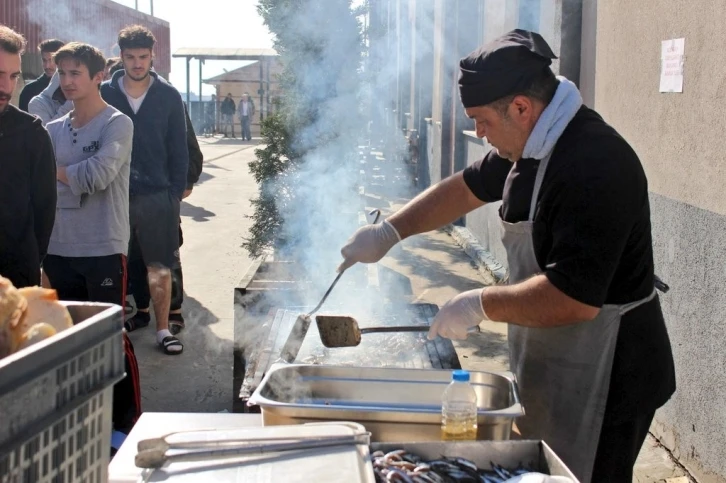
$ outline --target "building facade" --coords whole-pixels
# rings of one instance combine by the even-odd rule
[[[611,0],[374,0],[370,0],[370,68],[379,79],[372,111],[373,122],[416,140],[419,147],[419,187],[425,188],[481,159],[491,146],[474,135],[472,121],[464,117],[457,94],[458,60],[481,44],[515,27],[541,32],[559,58],[552,70],[577,83],[586,105],[595,108],[637,150],[649,180],[656,271],[672,289],[661,298],[676,363],[678,390],[671,400],[657,412],[651,431],[700,482],[726,482],[726,407],[722,402],[726,397],[726,325],[724,321],[726,302],[726,249],[721,241],[726,235],[726,169],[721,165],[726,149],[726,118],[719,109],[726,98],[726,28],[720,20],[726,18],[726,3],[703,0],[670,2]],[[457,223],[470,232],[495,262],[506,268],[507,260],[500,238],[497,202],[475,211]],[[682,93],[659,93],[661,69],[661,41],[685,38],[684,88]]]
[[[726,348],[726,292],[720,289],[726,281],[726,201],[724,157],[726,152],[726,116],[719,107],[726,101],[726,28],[721,20],[726,18],[726,3],[701,0],[668,2],[667,9],[658,1],[600,0],[596,12],[596,46],[595,107],[632,145],[639,155],[648,176],[656,266],[659,273],[671,286],[670,292],[661,297],[676,360],[678,390],[670,402],[658,413],[653,432],[701,482],[726,482]],[[682,93],[660,93],[662,41],[685,38]]]
[[[45,39],[56,38],[67,42],[76,41],[89,43],[97,47],[108,57],[119,55],[117,37],[119,30],[129,25],[140,24],[150,28],[157,40],[154,53],[154,69],[163,77],[168,78],[171,66],[170,39],[170,27],[168,22],[127,7],[110,0],[1,0],[0,5],[0,23],[22,33],[28,41],[26,52],[22,59],[23,79],[19,84],[18,91],[22,89],[25,81],[29,81],[39,76],[42,72],[42,63],[38,45]]]
[[[219,105],[227,95],[231,94],[236,106],[238,106],[243,94],[247,93],[253,100],[256,110],[250,129],[253,136],[257,137],[260,133],[260,119],[264,119],[267,115],[275,111],[275,101],[280,95],[278,76],[282,71],[282,64],[276,60],[265,59],[262,71],[260,67],[260,61],[256,61],[247,65],[205,80],[206,84],[215,86],[217,101],[217,125],[219,125]],[[235,133],[239,135],[241,127],[240,119],[235,115]],[[259,94],[262,87],[263,97]]]

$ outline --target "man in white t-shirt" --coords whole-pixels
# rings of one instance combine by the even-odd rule
[[[145,27],[137,25],[121,29],[118,41],[124,70],[115,72],[110,80],[101,85],[101,93],[105,101],[130,117],[134,124],[134,136],[130,171],[129,198],[132,246],[137,245],[148,271],[148,280],[157,328],[157,341],[164,353],[173,355],[182,353],[183,345],[169,330],[169,316],[171,297],[171,269],[179,263],[179,215],[180,203],[187,186],[188,154],[185,111],[179,92],[152,70],[154,35]],[[126,330],[131,331],[147,326],[150,321],[150,314],[141,310],[125,323]]]

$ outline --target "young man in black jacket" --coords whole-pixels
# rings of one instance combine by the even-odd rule
[[[151,298],[148,287],[146,266],[140,256],[140,250],[137,243],[132,239],[128,269],[129,292],[133,295],[136,306],[140,311],[142,315],[149,310]],[[169,316],[169,329],[174,336],[186,327],[182,314],[183,292],[183,273],[179,256],[178,262],[172,269],[172,291]],[[199,179],[202,171],[203,157],[195,132],[187,111],[185,109],[187,128],[187,143],[189,151],[189,162],[187,176],[187,188],[184,193],[183,199],[192,194],[193,187]],[[179,247],[183,245],[183,236],[180,218],[179,233]]]
[[[20,94],[18,106],[21,110],[28,112],[30,102],[32,98],[40,94],[49,85],[50,81],[56,70],[56,66],[53,60],[54,53],[64,46],[64,42],[56,39],[49,39],[41,42],[38,48],[41,54],[44,73],[34,80],[26,84]]]
[[[0,173],[0,264],[0,274],[10,279],[16,287],[40,285],[40,265],[46,254],[55,219],[56,203],[56,167],[52,144],[47,132],[38,119],[10,105],[10,100],[21,74],[21,56],[25,47],[25,39],[19,34],[0,24]]]
[[[171,297],[171,269],[178,264],[180,202],[186,189],[189,157],[186,139],[186,124],[183,104],[180,93],[152,70],[152,53],[155,42],[153,34],[144,26],[131,26],[120,31],[118,41],[125,70],[116,72],[110,81],[104,83],[100,89],[104,100],[131,118],[134,123],[134,137],[132,154],[130,184],[130,208],[131,236],[136,238],[148,272],[148,282],[153,301],[157,330],[156,341],[166,354],[175,355],[183,352],[183,344],[169,331],[168,320]],[[147,311],[144,321],[138,315],[126,323],[126,330],[131,331],[148,325],[150,317]]]

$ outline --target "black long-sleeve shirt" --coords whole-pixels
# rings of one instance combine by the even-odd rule
[[[0,191],[0,274],[8,278],[18,287],[40,284],[40,265],[46,254],[55,219],[57,193],[56,188],[56,164],[50,137],[38,118],[9,105],[0,115]]]
[[[22,90],[19,97],[18,107],[23,111],[28,112],[30,100],[41,93],[49,85],[51,78],[44,73],[34,80],[26,84]]]

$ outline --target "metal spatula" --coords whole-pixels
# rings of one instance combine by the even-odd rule
[[[316,321],[321,340],[324,346],[330,348],[355,347],[361,343],[361,334],[387,332],[427,332],[431,327],[427,325],[388,326],[360,328],[355,318],[347,316],[321,315],[316,315]],[[468,330],[468,333],[479,333],[481,329],[477,326]]]

